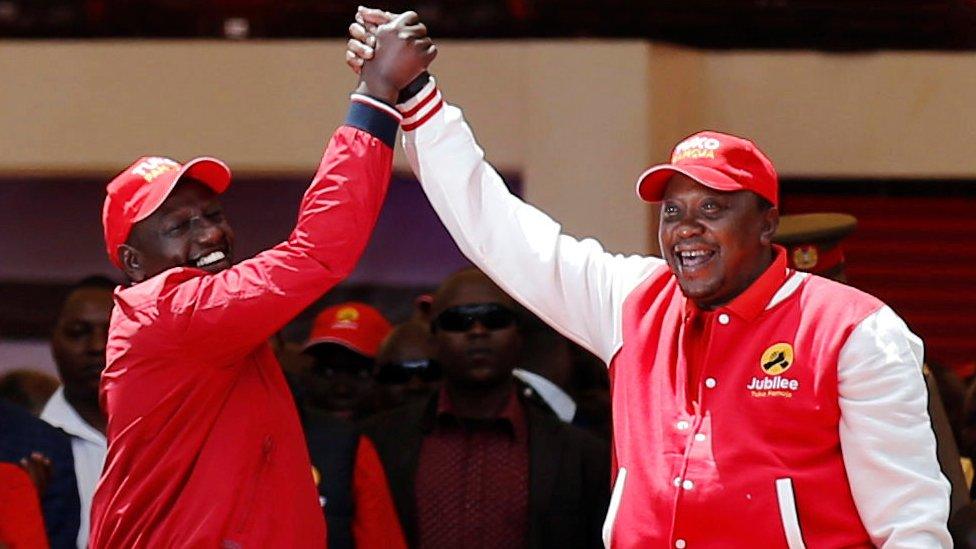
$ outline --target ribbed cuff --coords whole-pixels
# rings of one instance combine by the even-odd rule
[[[385,103],[370,96],[353,93],[351,97],[351,103],[346,120],[346,125],[352,126],[367,132],[377,137],[391,148],[395,146],[397,130],[403,117],[397,110]]]
[[[411,131],[416,129],[427,121],[443,107],[443,100],[440,92],[437,88],[435,79],[431,76],[429,79],[417,93],[405,101],[397,104],[397,110],[401,113],[403,118],[401,126],[404,131]]]

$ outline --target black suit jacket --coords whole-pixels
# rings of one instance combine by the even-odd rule
[[[51,460],[52,474],[45,491],[40,498],[48,540],[52,549],[72,549],[76,547],[80,520],[80,504],[70,441],[67,435],[60,430],[33,416],[15,405],[0,400],[0,461],[16,463],[21,459],[29,456],[32,451],[39,451]]]
[[[521,399],[525,408],[529,435],[529,548],[602,548],[601,531],[609,500],[609,448],[605,442],[582,430],[563,423],[548,410],[529,400]],[[363,430],[374,442],[385,469],[395,504],[408,541],[413,548],[417,546],[417,526],[414,482],[417,471],[422,438],[433,429],[436,411],[437,393],[427,401],[408,405],[379,415],[362,423]]]

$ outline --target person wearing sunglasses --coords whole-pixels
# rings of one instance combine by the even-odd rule
[[[363,428],[377,446],[408,543],[414,547],[542,547],[577,548],[600,547],[600,527],[609,501],[609,454],[607,444],[592,435],[560,421],[549,409],[526,396],[512,372],[519,363],[521,340],[515,302],[479,271],[466,270],[447,279],[431,302],[429,334],[433,357],[443,373],[443,386],[430,397],[378,415],[363,423]]]
[[[375,385],[372,403],[377,411],[392,409],[414,400],[427,398],[439,387],[442,376],[441,367],[432,356],[428,326],[421,320],[411,320],[396,326],[382,343],[376,358],[377,364],[374,375]]]

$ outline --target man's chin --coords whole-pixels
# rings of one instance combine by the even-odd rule
[[[716,297],[716,286],[718,285],[711,281],[699,280],[695,279],[693,280],[683,279],[679,276],[678,280],[679,286],[686,298],[693,301],[697,304],[707,303]]]

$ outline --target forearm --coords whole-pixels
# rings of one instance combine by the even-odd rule
[[[562,227],[544,213],[513,195],[495,170],[484,159],[484,155],[458,108],[444,104],[439,92],[432,85],[412,101],[399,107],[404,114],[405,145],[407,156],[433,207],[463,253],[506,291],[545,321],[605,360],[609,360],[620,341],[619,309],[629,291],[662,262],[653,258],[616,256],[606,253],[595,239],[578,240],[562,233]]]
[[[390,176],[393,150],[399,115],[375,101],[354,96],[347,120],[332,136],[314,179],[302,200],[295,229],[284,243],[215,275],[194,277],[180,284],[166,298],[184,345],[198,339],[202,342],[222,338],[219,350],[213,345],[201,346],[215,353],[243,353],[265,339],[352,271],[367,243],[384,199]]]

